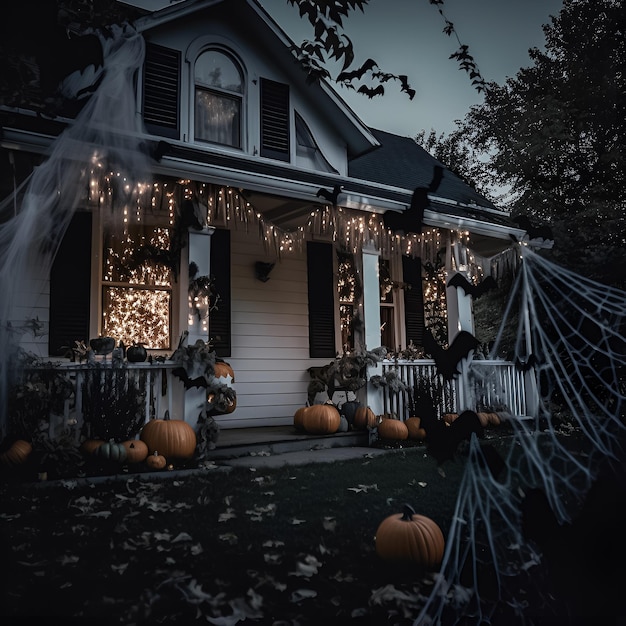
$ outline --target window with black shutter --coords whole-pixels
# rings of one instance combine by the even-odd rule
[[[65,351],[64,346],[74,347],[76,341],[89,341],[91,266],[91,233],[92,215],[86,212],[76,212],[72,219],[61,243],[52,266],[50,276],[50,309],[49,354],[53,356],[62,355]]]
[[[180,63],[181,55],[179,51],[171,49],[155,44],[147,43],[146,48],[144,69],[143,111],[145,125],[148,132],[162,136],[176,138],[180,136],[179,104],[180,94]]]
[[[405,321],[406,341],[407,345],[411,342],[416,345],[422,345],[423,334],[424,330],[424,308],[421,269],[421,260],[418,258],[402,257],[403,278],[404,284],[411,287],[404,290],[404,307]]]
[[[209,332],[216,355],[220,357],[231,357],[231,311],[230,248],[230,231],[225,229],[216,229],[211,237],[210,258],[210,271],[214,281],[214,289],[219,298],[216,309],[211,311]]]
[[[260,85],[260,102],[261,106],[260,117],[261,135],[260,140],[261,146],[260,155],[266,157],[284,161],[290,161],[290,136],[289,89],[288,85],[267,79],[261,78]]]
[[[307,251],[308,295],[309,330],[309,346],[311,358],[332,358],[336,357],[335,332],[335,307],[333,267],[333,245],[319,242],[308,242]]]

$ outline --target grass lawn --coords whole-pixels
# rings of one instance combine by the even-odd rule
[[[386,516],[401,511],[404,502],[437,522],[447,537],[465,461],[462,456],[440,468],[422,447],[412,447],[361,460],[257,470],[217,467],[198,474],[171,475],[156,479],[134,475],[121,480],[78,481],[67,480],[41,484],[6,482],[0,486],[0,556],[3,578],[0,588],[0,624],[21,624],[26,617],[64,616],[59,624],[246,624],[412,624],[432,587],[435,573],[385,563],[376,555],[374,538],[377,527]],[[515,626],[508,615],[501,623]]]

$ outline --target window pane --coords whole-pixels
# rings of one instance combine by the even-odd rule
[[[103,335],[112,337],[128,346],[134,342],[141,343],[148,349],[170,349],[170,315],[171,295],[169,291],[119,287],[109,287],[105,286],[103,290]]]
[[[215,51],[208,51],[201,54],[198,58],[195,65],[195,82],[205,86],[229,91],[241,94],[243,91],[242,79],[241,74],[235,63],[225,54]]]
[[[195,138],[240,148],[240,111],[241,105],[240,101],[229,97],[218,95],[204,90],[196,89],[195,121]]]

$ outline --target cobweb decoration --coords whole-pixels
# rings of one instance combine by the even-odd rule
[[[559,619],[560,602],[550,594],[544,569],[534,567],[542,562],[541,549],[523,534],[523,503],[532,489],[543,492],[555,519],[560,525],[573,521],[602,465],[622,458],[626,377],[626,292],[593,281],[560,267],[521,243],[516,278],[492,354],[497,355],[503,329],[517,313],[518,325],[513,360],[524,373],[528,389],[537,393],[527,415],[512,415],[507,423],[512,435],[496,457],[494,445],[472,436],[440,572],[415,624],[420,626],[458,624],[533,623],[529,616],[541,615],[545,619]],[[582,434],[582,442],[568,438],[563,424],[570,424]]]
[[[102,45],[104,62],[103,67],[89,69],[70,77],[75,91],[96,89],[76,118],[54,142],[44,160],[12,195],[0,204],[0,295],[0,371],[0,437],[7,427],[6,403],[11,380],[16,374],[16,359],[24,318],[32,317],[32,294],[40,295],[45,300],[41,285],[45,284],[54,257],[76,209],[89,205],[90,189],[94,168],[100,168],[103,175],[113,173],[109,196],[111,212],[119,217],[137,204],[137,194],[144,191],[139,182],[148,179],[150,159],[143,137],[143,126],[136,111],[135,92],[136,76],[143,64],[145,45],[143,37],[128,25],[112,27],[105,32],[96,32]]]

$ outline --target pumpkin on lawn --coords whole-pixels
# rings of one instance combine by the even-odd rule
[[[354,416],[354,424],[355,429],[360,430],[364,430],[368,428],[376,426],[378,420],[375,414],[371,408],[365,406],[361,406],[356,409]]]
[[[152,419],[143,426],[139,438],[146,443],[150,454],[157,450],[162,455],[168,458],[176,458],[185,459],[190,458],[194,455],[197,441],[194,429],[186,422],[182,420],[170,419],[169,411],[166,411],[163,419]]]
[[[425,516],[417,514],[411,506],[405,504],[403,512],[391,515],[383,520],[377,529],[375,538],[376,546],[376,552],[383,560],[395,562],[411,562],[427,568],[432,568],[438,566],[443,558],[445,543],[443,533],[437,524],[431,519]]]
[[[25,463],[32,452],[33,448],[30,442],[20,439],[16,439],[6,451],[0,454],[0,464],[4,466],[12,467]]]
[[[126,450],[127,456],[126,461],[131,464],[140,463],[148,457],[149,452],[147,444],[141,440],[129,440],[122,442],[122,444]]]
[[[380,438],[392,440],[404,440],[408,439],[409,433],[408,429],[405,423],[399,419],[386,417],[381,420],[378,425],[378,434]]]
[[[340,426],[340,415],[338,409],[332,404],[326,403],[324,404],[316,404],[306,407],[302,419],[302,424],[305,431],[310,434],[332,434],[337,432]]]

